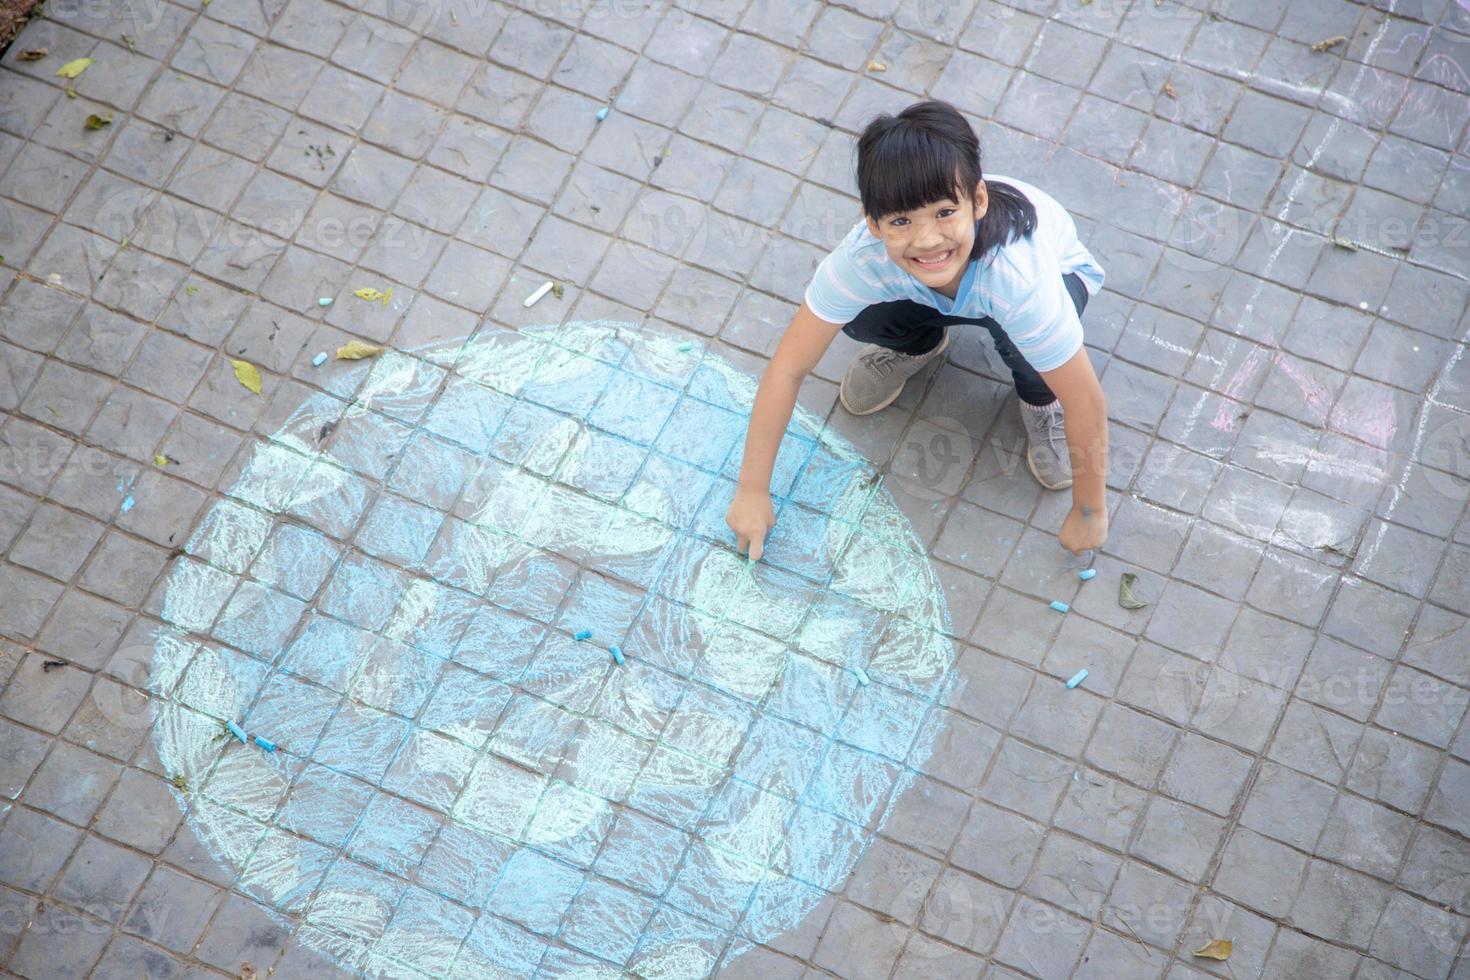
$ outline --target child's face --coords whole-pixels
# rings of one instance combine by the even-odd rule
[[[887,215],[876,221],[870,216],[866,218],[870,232],[882,240],[892,261],[931,288],[943,292],[957,286],[962,277],[974,243],[975,223],[985,212],[988,205],[986,190],[981,182],[972,198],[957,193],[956,197],[932,203],[920,209]]]

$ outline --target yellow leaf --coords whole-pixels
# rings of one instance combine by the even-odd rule
[[[155,455],[154,460],[155,464],[161,467],[168,465],[168,457],[161,455]]]
[[[357,360],[373,356],[384,351],[383,347],[366,343],[358,340],[353,340],[338,348],[336,352],[337,359]]]
[[[364,287],[353,291],[353,295],[368,301],[379,301],[383,307],[387,305],[393,294],[393,290],[390,287],[385,293],[371,287]]]
[[[67,97],[73,99],[77,98],[78,94],[72,86],[68,85],[64,90]]]
[[[94,113],[86,118],[84,125],[87,130],[98,130],[110,125],[114,119],[111,113],[104,117]]]
[[[262,390],[262,384],[258,369],[251,363],[241,360],[230,358],[235,374],[240,384],[254,393],[260,394]]]
[[[71,60],[57,70],[56,75],[62,77],[70,79],[76,78],[92,64],[94,63],[94,59],[87,57]]]
[[[1126,609],[1137,609],[1142,608],[1148,603],[1139,598],[1133,588],[1138,581],[1138,574],[1130,572],[1125,572],[1121,575],[1119,590],[1119,605]]]
[[[1193,955],[1197,957],[1206,958],[1222,961],[1228,960],[1232,952],[1233,944],[1231,940],[1214,939],[1201,948],[1194,951]]]

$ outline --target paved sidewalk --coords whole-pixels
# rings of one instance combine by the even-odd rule
[[[1470,7],[1462,1],[808,0],[368,0],[49,0],[0,62],[0,972],[27,977],[311,976],[982,977],[1470,978],[1470,522],[1470,134]],[[855,345],[841,338],[806,385],[776,476],[780,518],[768,559],[750,570],[729,552],[722,523],[752,388],[818,261],[856,221],[851,144],[865,120],[928,95],[955,102],[981,133],[984,170],[1033,182],[1063,201],[1108,275],[1083,320],[1112,415],[1111,539],[1085,585],[1054,539],[1070,500],[1035,486],[1006,373],[982,332],[962,332],[890,410],[859,421],[836,407],[836,383]],[[365,359],[312,362],[354,339],[388,348]],[[1234,941],[1228,961],[1193,955],[1213,939]],[[1119,606],[1124,572],[1146,605]]]

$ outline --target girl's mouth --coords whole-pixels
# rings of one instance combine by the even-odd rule
[[[912,258],[913,262],[923,268],[934,269],[942,268],[951,260],[955,253],[955,249],[951,249],[940,254],[930,257],[920,257],[916,256]]]

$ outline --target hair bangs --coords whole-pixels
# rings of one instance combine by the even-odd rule
[[[861,203],[865,212],[876,220],[899,213],[917,210],[947,199],[961,202],[973,195],[979,174],[972,158],[951,140],[940,138],[919,128],[900,123],[879,134],[868,154],[860,154],[858,180]]]

